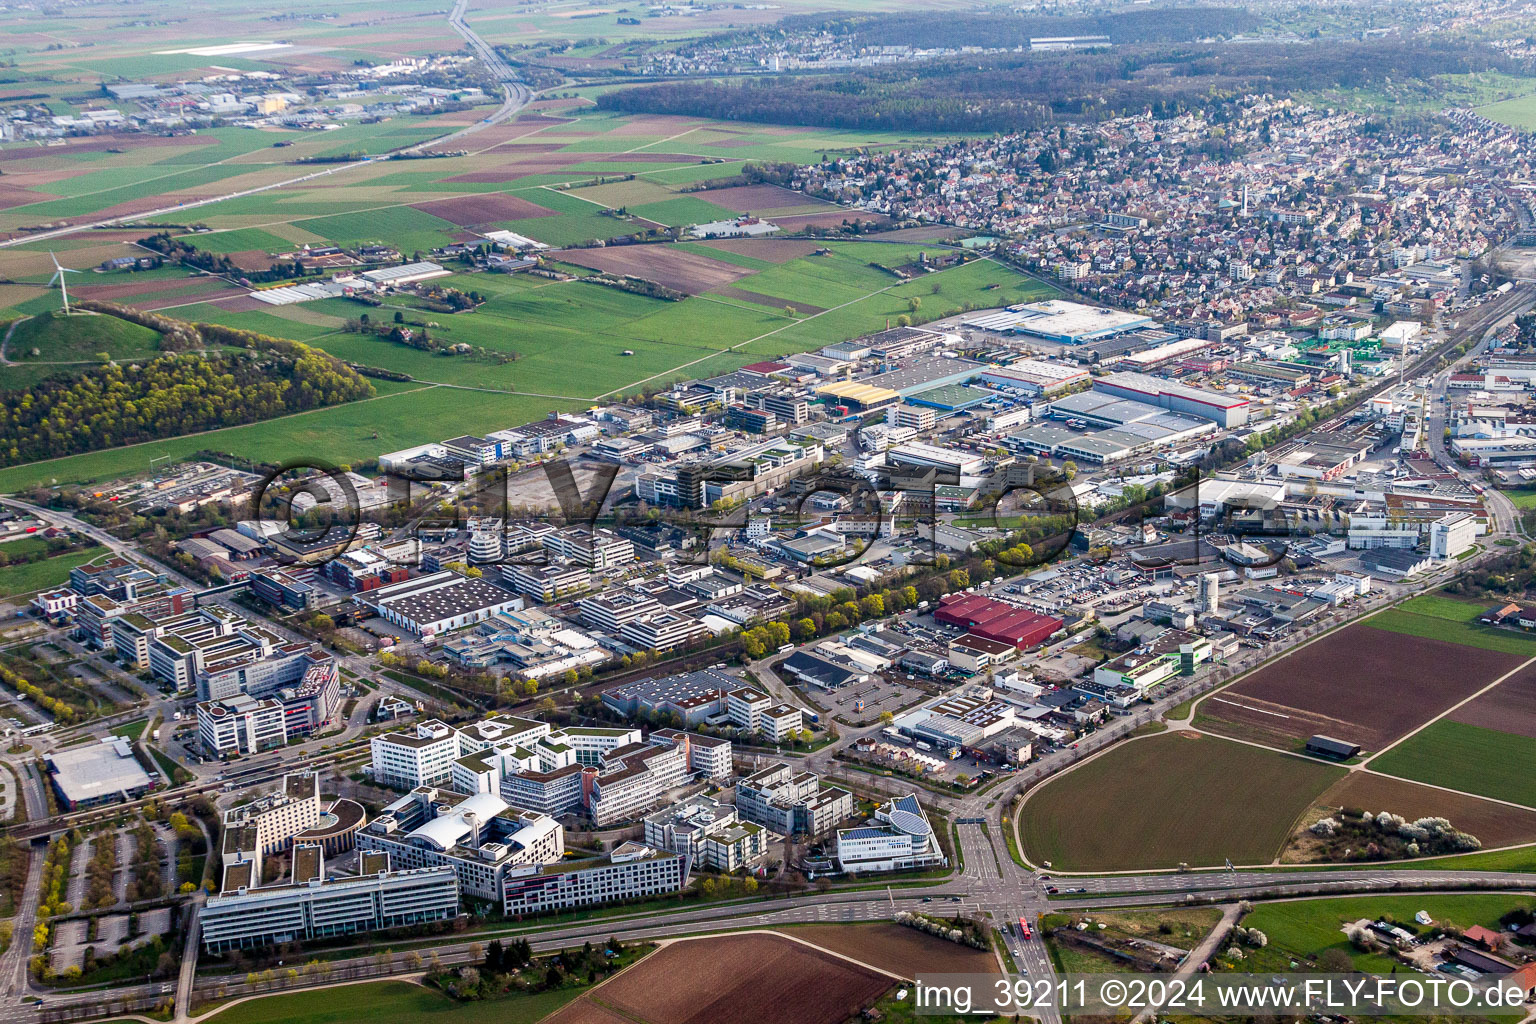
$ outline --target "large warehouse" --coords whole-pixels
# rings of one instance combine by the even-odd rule
[[[1038,645],[1064,627],[1064,621],[1056,617],[1043,615],[980,595],[960,594],[945,598],[934,612],[934,618],[939,622],[967,629],[974,635],[1022,648]]]
[[[1161,407],[1170,411],[1213,421],[1223,428],[1234,428],[1247,423],[1250,407],[1249,399],[1206,391],[1141,373],[1125,372],[1112,374],[1094,381],[1092,391]]]
[[[1078,345],[1142,328],[1157,326],[1152,318],[1139,314],[1062,300],[1047,300],[1040,302],[1011,306],[1004,310],[980,314],[962,322],[963,326],[975,329],[1028,335],[1068,345]]]
[[[353,600],[392,623],[422,638],[480,622],[504,610],[520,610],[524,605],[524,597],[482,579],[471,578],[457,572],[445,569],[425,576],[359,593]]]
[[[990,368],[980,373],[979,380],[1000,388],[1021,390],[1031,395],[1052,395],[1088,381],[1090,377],[1088,371],[1066,364],[1034,359],[1022,359],[1001,367]]]

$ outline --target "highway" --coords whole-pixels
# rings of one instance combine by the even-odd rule
[[[503,90],[505,100],[497,110],[480,121],[445,135],[389,153],[369,156],[357,161],[335,165],[276,182],[202,199],[187,201],[122,216],[80,223],[43,231],[25,233],[0,242],[0,249],[63,237],[98,228],[105,228],[126,223],[136,223],[240,198],[286,188],[368,166],[398,155],[408,155],[448,144],[510,119],[534,99],[534,93],[481,37],[470,28],[463,18],[469,0],[458,0],[448,19],[452,29],[465,40],[471,50],[486,66]]]

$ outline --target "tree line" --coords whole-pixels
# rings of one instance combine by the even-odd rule
[[[206,355],[174,351],[140,364],[111,364],[89,369],[74,377],[45,379],[22,391],[3,393],[0,411],[0,467],[250,422],[372,397],[374,387],[353,369],[326,353],[300,343],[215,324],[188,324],[114,304],[87,302],[79,306],[150,326],[167,321],[175,326],[167,333],[181,343],[244,350]]]
[[[1181,42],[1232,35],[1256,28],[1259,20],[1245,10],[1233,7],[1191,7],[1135,10],[1108,14],[1069,16],[1024,16],[1004,12],[966,13],[951,11],[921,11],[868,14],[821,14],[791,15],[764,27],[715,34],[678,47],[680,53],[812,37],[832,36],[847,48],[901,47],[949,49],[980,46],[999,49],[1029,46],[1031,38],[1077,36],[1105,36],[1114,44]]]
[[[970,55],[862,69],[842,75],[780,75],[739,81],[699,80],[668,82],[606,93],[597,98],[599,108],[628,113],[660,113],[740,121],[870,130],[957,132],[1013,132],[1046,126],[1064,119],[1104,120],[1147,112],[1161,119],[1200,109],[1217,122],[1229,119],[1244,95],[1259,92],[1282,94],[1326,88],[1363,88],[1389,82],[1492,70],[1516,75],[1526,66],[1482,44],[1458,40],[1383,38],[1321,45],[1167,43],[1085,51]]]
[[[185,266],[219,275],[243,278],[254,283],[263,283],[295,279],[324,274],[320,268],[310,269],[299,259],[273,261],[266,270],[249,270],[239,267],[226,255],[213,253],[199,249],[180,238],[173,237],[169,232],[161,232],[138,240],[137,244],[154,251],[165,258],[175,260]]]

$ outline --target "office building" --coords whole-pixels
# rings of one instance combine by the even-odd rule
[[[454,872],[446,867],[378,871],[354,877],[324,878],[323,856],[316,847],[304,847],[303,856],[295,857],[295,876],[315,869],[320,874],[270,886],[242,886],[210,897],[198,913],[203,947],[207,953],[218,954],[241,949],[269,949],[280,944],[451,920],[459,914],[459,890]]]
[[[482,793],[466,796],[423,786],[394,802],[356,835],[357,849],[389,854],[390,864],[399,868],[447,867],[454,871],[461,893],[487,900],[501,900],[503,884],[513,868],[557,863],[564,855],[563,829],[549,815],[512,807],[495,794]]]
[[[772,764],[737,782],[736,809],[742,819],[761,825],[779,834],[815,836],[826,833],[854,812],[853,796],[846,790],[823,784],[817,775],[780,764]]]
[[[282,704],[273,699],[259,699],[242,694],[216,701],[199,702],[196,707],[198,746],[206,757],[225,758],[264,751],[283,746],[288,742]]]
[[[322,813],[318,774],[304,772],[284,776],[277,790],[224,812],[224,826],[226,831],[248,826],[255,829],[255,847],[263,856],[287,849],[300,834],[319,825]]]
[[[844,873],[875,872],[922,868],[948,864],[933,829],[915,795],[905,795],[879,805],[870,824],[837,830],[837,860]]]
[[[699,794],[679,803],[666,807],[644,818],[644,841],[648,846],[675,852],[697,864],[703,859],[703,838],[711,832],[740,820],[736,806],[722,803],[710,796]]]
[[[606,856],[520,868],[509,873],[503,888],[503,913],[510,917],[655,896],[680,891],[687,879],[686,860],[675,852],[657,849],[635,841],[626,841],[617,846]]]
[[[605,528],[593,530],[585,527],[570,527],[545,534],[540,542],[551,555],[596,571],[603,571],[630,563],[634,558],[634,544]]]
[[[374,737],[370,741],[371,765],[370,771],[374,781],[383,785],[409,789],[445,785],[451,780],[453,762],[462,755],[457,731],[436,719],[418,724],[413,732],[397,732]]]
[[[1442,559],[1455,559],[1474,548],[1476,536],[1482,531],[1477,517],[1468,512],[1457,512],[1446,515],[1431,524],[1429,533],[1431,557]]]

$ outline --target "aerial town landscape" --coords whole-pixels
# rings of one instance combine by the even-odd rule
[[[676,0],[599,6],[587,0],[256,6],[225,0],[0,0],[0,1021],[339,1024],[435,1015],[448,1024],[824,1024],[986,1021],[1536,1021],[1536,7],[1521,0],[1272,0],[1239,6],[1190,0]]]

